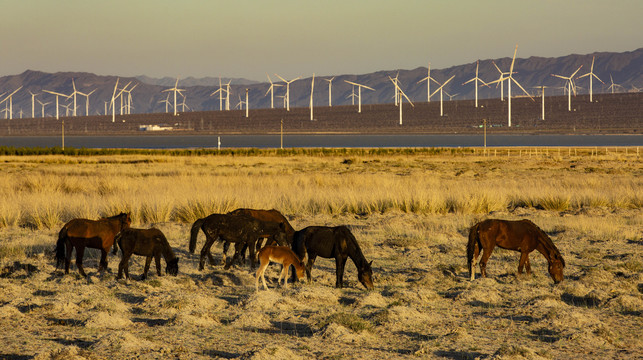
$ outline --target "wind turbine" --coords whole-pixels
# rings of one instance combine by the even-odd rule
[[[461,85],[465,85],[471,82],[475,82],[475,106],[477,109],[478,105],[478,86],[479,88],[478,81],[482,82],[483,85],[488,86],[483,80],[478,77],[479,69],[479,60],[477,60],[476,65],[476,70],[475,77],[469,80]]]
[[[0,104],[8,100],[7,105],[8,103],[8,110],[9,114],[8,118],[11,119],[12,119],[12,99],[13,95],[17,93],[23,86],[20,86],[20,87],[8,95],[1,101],[0,100]]]
[[[605,84],[597,75],[593,73],[593,69],[595,58],[596,57],[593,57],[591,67],[589,72],[583,75],[579,76],[579,79],[584,77],[589,76],[589,80],[590,86],[589,85],[590,102],[593,102],[593,83],[592,78],[595,78],[605,85]]]
[[[77,108],[76,101],[76,94],[78,94],[79,93],[76,88],[74,79],[72,77],[72,82],[73,90],[72,94],[69,95],[72,96],[73,96],[73,116],[77,116],[76,109]]]
[[[223,90],[221,81],[221,77],[219,77],[219,89],[213,92],[210,96],[212,96],[216,94],[217,93],[219,93],[220,106],[219,109],[221,112],[223,109]],[[167,104],[166,106],[166,113],[167,111]]]
[[[35,96],[39,95],[37,94],[32,93],[34,92],[29,91],[30,95],[31,93],[32,101],[32,118],[35,118]]]
[[[333,81],[335,77],[333,76],[332,78],[328,79],[322,79],[326,81],[327,81],[329,86],[328,91],[329,107],[332,107],[332,81]]]
[[[448,93],[449,92],[444,91],[445,94],[449,97],[449,101],[452,101],[455,96],[459,95],[458,93],[454,94],[453,95]]]
[[[41,117],[44,118],[45,116],[45,106],[51,103],[49,102],[44,103],[39,100],[37,100],[38,102],[41,106]]]
[[[249,116],[249,101],[248,96],[249,90],[247,87],[245,90],[245,117],[248,118]]]
[[[454,75],[445,82],[437,89],[430,95],[432,96],[439,91],[440,91],[440,115],[442,118],[443,114],[443,90],[446,85],[456,76]]]
[[[374,91],[376,90],[372,88],[365,85],[360,84],[346,80],[344,80],[345,82],[358,87],[358,96],[357,94],[358,102],[358,113],[361,113],[361,88],[363,88]]]
[[[230,92],[231,94],[230,88],[231,80],[229,80],[228,83],[224,84],[226,85],[226,110],[230,110]]]
[[[113,124],[115,122],[116,108],[115,100],[122,94],[123,90],[121,89],[119,93],[117,94],[119,78],[117,78],[117,79],[112,96],[110,102],[112,109],[112,120]],[[128,83],[123,89],[127,88],[131,82],[128,82]]]
[[[566,77],[561,75],[551,74],[552,76],[560,78],[566,80],[568,88],[568,111],[571,111],[571,95],[572,91],[576,96],[576,87],[573,81],[573,78],[576,74],[582,67],[582,64],[579,68],[568,77]]]
[[[290,109],[289,105],[289,87],[290,83],[291,83],[301,78],[300,77],[300,76],[289,81],[286,80],[282,77],[277,74],[274,74],[278,77],[283,81],[286,83],[286,97],[287,111],[291,110]]]
[[[184,91],[184,89],[179,89],[178,86],[179,78],[178,76],[174,87],[172,88],[166,89],[161,92],[170,92],[170,91],[174,93],[174,116],[177,116],[177,92]]]
[[[311,84],[311,88],[310,103],[310,121],[313,121],[313,100],[314,86],[315,74],[313,73]]]
[[[271,95],[271,109],[274,109],[274,87],[279,86],[284,86],[280,84],[274,84],[268,74],[266,73],[267,76],[270,84],[270,86],[268,90],[265,94],[266,97],[269,92]]]
[[[45,92],[52,94],[56,96],[56,118],[58,121],[59,117],[59,96],[62,96],[68,99],[71,96],[47,90],[42,90]]]
[[[92,93],[96,91],[96,89],[95,89],[90,92],[86,94],[81,92],[77,92],[81,95],[86,96],[86,116],[89,116],[89,97]]]
[[[504,80],[506,80],[507,79],[502,77],[509,73],[504,72],[503,73],[497,65],[496,65],[494,61],[492,61],[492,62],[494,66],[498,71],[500,75],[498,79],[498,80],[488,83],[490,84],[495,82],[499,83],[500,87],[500,97],[501,101],[504,101]],[[495,86],[498,87],[498,86],[499,85]]]
[[[613,95],[616,88],[617,87],[621,87],[622,89],[622,86],[613,82],[612,74],[610,74],[610,78],[611,84],[608,88],[609,91],[611,88],[611,92]]]
[[[165,103],[165,111],[167,114],[168,110],[168,107],[170,103],[169,98],[170,94],[168,93],[166,98],[165,100],[161,100],[157,103]]]
[[[518,45],[516,45],[509,72],[508,72],[507,76],[503,78],[504,73],[500,75],[502,76],[497,80],[489,83],[490,84],[507,80],[508,86],[508,91],[507,95],[508,103],[508,126],[511,127],[511,83],[513,82],[520,87],[527,96],[533,101],[535,101],[531,95],[513,78],[513,71],[517,49]],[[498,68],[499,72],[501,70]]]
[[[399,99],[399,101],[399,125],[402,125],[403,121],[403,116],[402,118],[403,113],[402,108],[403,110],[403,105],[402,107],[403,101],[402,96],[404,96],[410,104],[414,107],[413,103],[411,101],[405,93],[399,87],[397,77],[392,79],[389,75],[390,82],[391,80],[393,84],[396,89],[396,98],[398,97],[400,98],[396,100],[396,104]]]
[[[352,105],[355,105],[355,99],[357,96],[355,92],[355,87],[353,84],[351,94],[347,96],[347,98],[351,98],[352,102]],[[396,93],[397,95],[397,92]]]
[[[427,81],[427,102],[430,102],[431,93],[430,90],[430,81],[434,81],[435,83],[439,85],[439,84],[435,79],[430,76],[430,61],[428,64],[428,68],[427,77],[423,78],[417,82],[418,84],[422,82],[423,81]]]

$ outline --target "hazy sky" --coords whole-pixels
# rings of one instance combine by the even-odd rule
[[[104,75],[170,77],[207,76],[241,77],[264,81],[267,73],[289,77],[318,75],[361,74],[380,70],[411,69],[432,63],[432,68],[444,68],[484,59],[512,56],[515,44],[519,44],[518,57],[540,56],[549,57],[605,51],[623,52],[643,47],[643,0],[529,0],[484,1],[478,0],[443,1],[413,0],[382,1],[325,0],[321,1],[293,0],[229,0],[225,1],[205,0],[114,0],[104,1],[82,0],[0,0],[1,22],[0,75],[18,74],[28,69],[50,72],[65,71],[83,71]]]

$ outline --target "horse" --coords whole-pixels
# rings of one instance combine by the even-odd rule
[[[285,217],[278,211],[274,209],[266,210],[261,210],[242,208],[240,208],[227,213],[233,215],[242,215],[249,216],[262,221],[270,221],[278,223],[283,223],[286,233],[286,240],[288,244],[292,244],[292,237],[295,231],[294,229]],[[191,228],[190,244],[195,244],[190,246],[190,252],[194,253],[196,246],[197,236],[205,218],[195,220]],[[245,252],[248,246],[244,245],[239,248],[235,247],[235,253],[233,258],[238,258],[240,253],[241,257],[245,259]],[[222,262],[225,264],[230,243],[231,242],[224,242],[223,247],[223,255]],[[261,248],[263,241],[263,237],[257,241],[256,252]],[[211,264],[213,263],[212,255],[208,252],[208,258]]]
[[[166,273],[176,277],[178,273],[178,260],[164,234],[158,228],[143,229],[129,228],[123,230],[117,234],[115,241],[121,249],[122,257],[119,266],[117,279],[121,279],[124,271],[126,279],[129,279],[129,259],[133,254],[147,257],[142,278],[146,280],[152,257],[154,257],[158,277],[162,276],[161,269],[160,257],[163,256],[166,263]]]
[[[64,261],[65,267],[65,274],[69,273],[71,254],[74,247],[76,250],[76,264],[81,275],[87,277],[82,264],[85,247],[101,249],[101,258],[98,270],[99,272],[105,269],[109,270],[106,257],[109,250],[114,244],[114,238],[118,232],[129,227],[131,223],[131,219],[129,213],[119,213],[121,214],[110,217],[93,220],[79,218],[71,220],[63,226],[59,233],[58,239],[55,250],[58,268]],[[116,248],[114,248],[114,255],[116,252]]]
[[[309,283],[311,280],[311,270],[317,256],[325,258],[335,258],[336,262],[336,288],[343,288],[343,275],[346,261],[349,256],[357,268],[359,281],[370,291],[374,288],[372,277],[371,261],[370,263],[366,260],[359,246],[355,237],[346,226],[329,227],[325,226],[310,226],[295,232],[292,246],[295,253],[299,258],[303,259],[308,255],[308,261],[306,267],[306,272]]]
[[[279,223],[268,221],[262,221],[255,218],[244,215],[216,214],[212,214],[202,220],[202,222],[195,232],[193,227],[192,234],[197,233],[199,228],[204,232],[206,236],[206,242],[201,251],[199,270],[204,270],[204,259],[207,255],[212,265],[214,261],[210,252],[211,247],[216,240],[236,243],[237,250],[246,243],[250,251],[251,268],[254,269],[255,265],[255,245],[259,237],[271,237],[281,245],[287,245],[285,227],[283,223]],[[191,236],[189,246],[190,252],[194,252],[196,245],[196,236]],[[234,262],[238,254],[236,252],[232,262]]]
[[[285,246],[276,246],[268,245],[259,250],[258,255],[260,266],[256,273],[256,290],[259,291],[259,278],[261,277],[264,289],[268,288],[266,284],[264,274],[267,267],[271,261],[282,264],[282,270],[278,279],[278,285],[280,285],[283,276],[284,282],[284,287],[287,288],[288,272],[291,265],[294,266],[297,279],[303,278],[305,270],[305,265],[289,247]]]
[[[564,259],[548,235],[532,222],[528,220],[508,221],[510,220],[488,219],[474,225],[470,228],[467,249],[467,254],[470,280],[475,280],[475,272],[474,268],[480,251],[482,251],[480,262],[481,276],[486,278],[486,264],[495,246],[505,249],[519,251],[521,255],[517,272],[521,275],[525,266],[527,274],[531,273],[529,253],[537,249],[548,261],[548,272],[556,284],[563,280]]]

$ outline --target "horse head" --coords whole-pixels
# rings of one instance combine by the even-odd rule
[[[129,228],[131,224],[131,220],[130,213],[122,213],[118,215],[121,223],[121,230]]]
[[[553,254],[549,262],[548,269],[550,275],[556,284],[561,282],[564,278],[563,274],[563,270],[565,266],[564,260],[560,254]]]
[[[177,276],[178,274],[178,258],[175,258],[167,262],[166,273],[172,276]]]
[[[278,223],[278,228],[279,230],[275,233],[273,235],[273,241],[276,241],[279,245],[284,246],[288,246],[290,245],[287,240],[287,236],[285,226],[283,223]]]
[[[358,268],[358,278],[361,283],[369,290],[373,290],[374,288],[372,277],[372,267],[371,269],[372,260],[370,263],[366,263]]]

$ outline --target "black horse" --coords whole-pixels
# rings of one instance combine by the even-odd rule
[[[292,242],[292,238],[295,231],[284,215],[277,210],[273,209],[267,210],[257,209],[240,208],[227,213],[230,215],[242,215],[249,216],[262,221],[268,221],[280,223],[283,223],[286,234],[286,241],[289,246]],[[193,253],[195,249],[198,233],[205,219],[206,218],[199,218],[192,224],[190,243],[194,243],[194,246],[189,249]],[[247,248],[247,244],[237,244],[235,247],[235,255],[232,259],[245,259],[245,253]],[[226,241],[223,245],[223,263],[225,264],[230,243]],[[256,244],[256,252],[262,247],[264,238],[259,238]],[[214,262],[211,255],[209,252],[208,256],[210,263]],[[233,263],[231,262],[228,266],[229,266]]]
[[[162,276],[161,271],[160,256],[164,257],[167,265],[166,272],[175,277],[178,273],[178,259],[175,255],[165,236],[160,230],[155,228],[147,229],[142,229],[128,228],[118,233],[115,240],[122,252],[122,258],[119,265],[118,275],[117,279],[122,279],[123,271],[129,280],[129,259],[134,254],[147,257],[142,278],[146,280],[152,257],[155,257],[155,263],[158,276]]]
[[[323,226],[311,226],[295,232],[293,240],[293,249],[300,259],[304,259],[307,254],[308,260],[306,267],[306,271],[309,282],[311,279],[311,270],[317,256],[328,258],[335,258],[336,262],[336,288],[343,288],[343,275],[346,261],[349,256],[357,268],[359,281],[369,290],[373,289],[371,262],[369,263],[365,258],[354,236],[346,226],[329,227]]]
[[[218,214],[212,214],[201,221],[200,228],[206,234],[206,242],[201,251],[199,269],[203,271],[205,258],[207,256],[211,264],[214,262],[210,252],[211,247],[215,241],[235,243],[236,250],[240,250],[245,244],[249,248],[251,268],[254,269],[256,265],[255,251],[256,247],[256,243],[259,238],[271,238],[280,245],[287,245],[287,240],[285,227],[283,223],[267,221],[262,221],[250,216],[242,215]],[[195,233],[198,233],[198,228],[195,230],[193,225],[192,234],[189,244],[189,249],[192,254],[195,250],[196,244],[196,238]],[[241,252],[237,251],[231,263],[234,263]]]

